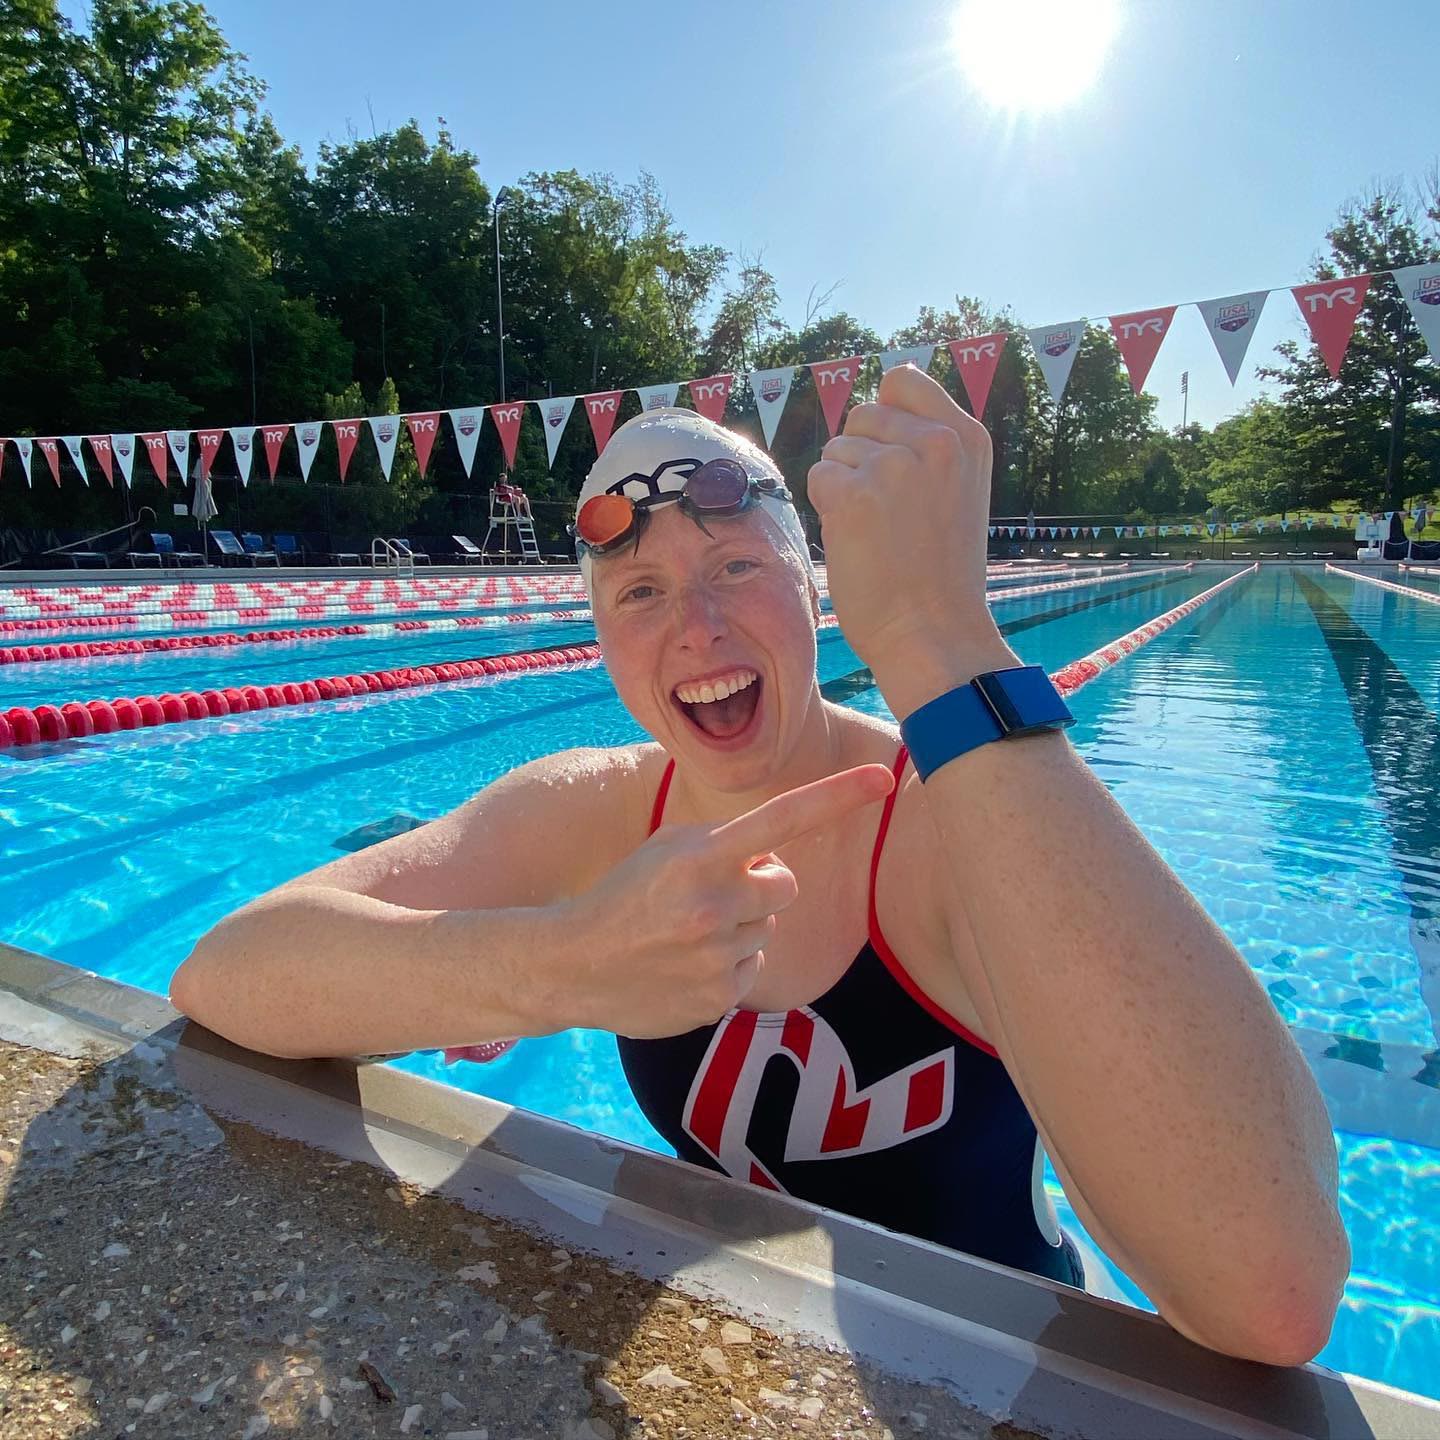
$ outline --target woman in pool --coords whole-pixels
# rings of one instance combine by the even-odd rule
[[[990,617],[984,594],[990,448],[987,433],[926,376],[906,366],[886,375],[876,403],[857,406],[810,474],[809,494],[822,520],[834,612],[917,753],[910,759],[894,726],[822,700],[816,677],[817,596],[798,519],[766,454],[687,411],[643,415],[617,431],[583,487],[576,532],[602,650],[621,699],[654,743],[564,752],[521,766],[436,823],[337,861],[252,902],[206,935],[172,982],[177,1007],[237,1042],[280,1056],[354,1055],[467,1045],[582,1026],[613,1030],[639,1104],[685,1159],[1067,1283],[1083,1283],[1074,1249],[1058,1232],[1038,1181],[1042,1142],[1086,1227],[1182,1333],[1219,1350],[1283,1365],[1312,1357],[1327,1339],[1349,1257],[1336,1209],[1336,1161],[1326,1113],[1306,1065],[1245,963],[1054,727],[1065,715],[1047,681],[1024,673]],[[1019,734],[1006,737],[971,680],[979,682]]]

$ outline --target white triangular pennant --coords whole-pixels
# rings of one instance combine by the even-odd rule
[[[676,404],[680,382],[634,388],[644,412],[664,408],[673,408]]]
[[[795,367],[781,367],[750,372],[747,379],[760,416],[766,445],[770,446],[773,442],[776,429],[788,399],[795,372]]]
[[[173,430],[165,432],[168,445],[182,479],[188,474],[187,467],[190,443],[190,432],[182,430]]]
[[[466,409],[456,409],[449,412],[460,456],[467,479],[471,476],[479,435],[483,425],[484,407],[473,407]]]
[[[256,427],[252,426],[231,427],[230,432],[239,477],[243,485],[248,487],[254,455]]]
[[[1053,402],[1058,405],[1062,399],[1084,332],[1084,320],[1038,328],[1028,331],[1032,346],[1048,385]]]
[[[122,477],[127,487],[133,486],[132,478],[136,439],[134,434],[123,434],[111,433],[110,438],[112,451],[119,466]]]
[[[33,487],[33,481],[31,468],[33,453],[33,440],[28,437],[13,437],[21,460],[23,472],[28,486]]]
[[[558,445],[567,425],[577,397],[567,396],[535,401],[540,413],[547,448],[548,464],[552,469]]]
[[[1431,263],[1394,270],[1392,275],[1433,357],[1440,362],[1440,263]]]
[[[81,447],[83,437],[77,435],[60,437],[73,461],[76,468],[87,487],[89,483]]]
[[[1255,331],[1268,291],[1246,293],[1196,303],[1233,386]]]
[[[392,467],[399,433],[400,418],[393,414],[367,418],[378,451],[383,474],[387,481],[391,478]]]
[[[324,430],[320,422],[301,422],[293,425],[298,445],[302,481],[308,482],[308,477]]]
[[[934,343],[913,345],[882,352],[878,356],[883,374],[898,365],[908,363],[923,371],[928,371],[936,347]]]

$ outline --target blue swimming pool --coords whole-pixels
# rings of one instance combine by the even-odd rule
[[[1075,696],[1072,737],[1129,813],[1241,949],[1311,1061],[1333,1113],[1342,1167],[1342,1204],[1356,1263],[1331,1344],[1322,1358],[1336,1367],[1440,1397],[1440,608],[1329,573],[1268,567],[1226,593],[1089,685]],[[521,761],[572,743],[622,743],[639,737],[600,668],[479,681],[0,753],[0,938],[159,992],[203,930],[243,900],[374,836],[443,812]],[[526,1042],[494,1065],[445,1067],[437,1055],[400,1062],[406,1068],[643,1144],[660,1144],[629,1099],[610,1038],[589,1031]],[[995,610],[1025,658],[1055,669],[1212,585],[1224,573],[1138,575],[1096,587],[1009,601]],[[307,675],[363,668],[359,660],[318,658],[368,646],[366,666],[404,664],[544,643],[579,643],[589,628],[530,627],[304,645]],[[249,683],[286,646],[125,658],[131,665],[191,667],[143,671],[143,688]],[[819,672],[830,694],[874,714],[884,704],[838,631],[821,632]],[[68,666],[67,695],[18,691],[50,682],[0,671],[0,706],[70,697],[97,661]],[[84,686],[83,695],[135,692],[140,681]]]

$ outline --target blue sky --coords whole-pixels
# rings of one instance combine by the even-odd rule
[[[270,87],[268,103],[282,130],[312,161],[319,142],[417,118],[431,134],[440,115],[494,187],[537,169],[655,173],[680,224],[691,236],[760,255],[778,280],[788,319],[800,321],[810,289],[842,282],[834,300],[886,336],[927,302],[943,308],[957,291],[1012,305],[1026,324],[1039,325],[1303,281],[1341,202],[1379,179],[1420,176],[1440,152],[1440,91],[1434,66],[1440,19],[1435,0],[1392,0],[1381,7],[1339,0],[1121,0],[1120,30],[1092,89],[1078,102],[1052,113],[1006,116],[979,98],[946,47],[955,0],[842,0],[688,5],[467,3],[409,0],[208,0],[226,33]],[[1179,423],[1179,372],[1191,370],[1190,416],[1211,424],[1258,392],[1245,370],[1233,392],[1194,309],[1179,313],[1146,387],[1161,397],[1161,421]],[[1246,366],[1302,327],[1292,298],[1271,296]]]

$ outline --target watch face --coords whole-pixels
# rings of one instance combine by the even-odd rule
[[[1034,731],[1060,728],[1073,723],[1073,715],[1041,666],[1028,666],[980,675],[974,682],[1002,725],[1007,735],[1021,735]]]

